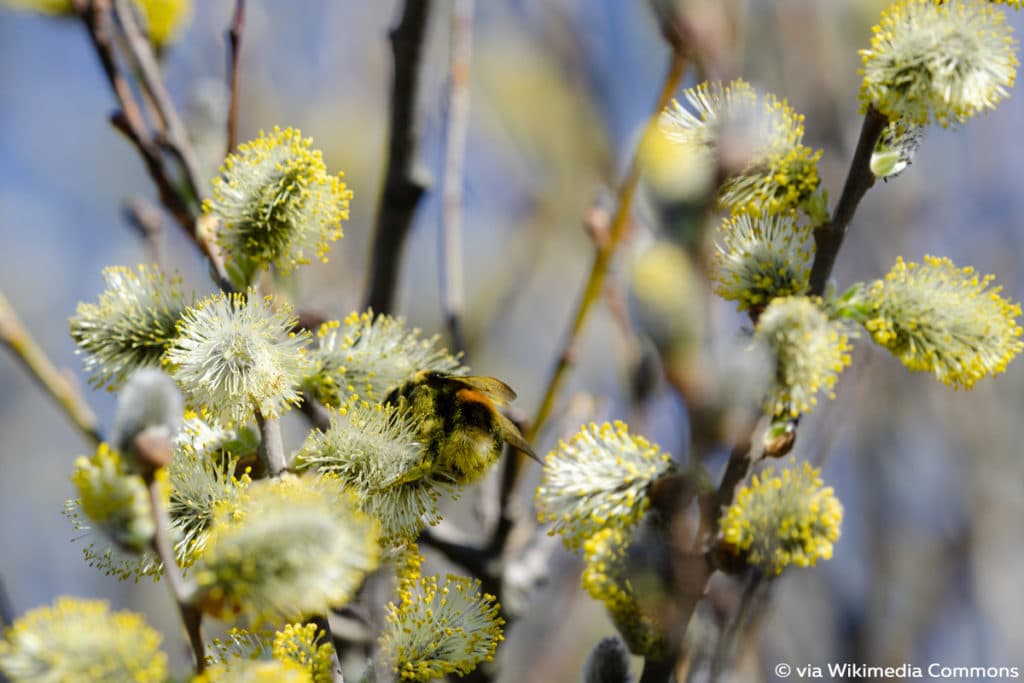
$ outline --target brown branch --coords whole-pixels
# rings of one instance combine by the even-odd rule
[[[201,612],[190,601],[190,590],[184,579],[176,560],[169,534],[169,517],[164,503],[160,485],[153,470],[145,476],[155,528],[153,542],[153,548],[162,563],[164,575],[167,579],[187,633],[195,660],[194,666],[197,674],[201,674],[205,668],[205,646],[201,631]]]
[[[471,64],[472,56],[474,0],[454,0],[451,21],[451,67],[446,132],[446,158],[443,181],[443,203],[440,258],[442,305],[454,349],[465,352],[465,342],[462,330],[462,317],[464,313],[464,288],[462,267],[461,210],[463,195],[465,148],[469,125]]]
[[[115,54],[113,33],[114,29],[112,11],[108,0],[75,0],[75,7],[87,28],[107,78],[120,106],[120,110],[112,115],[111,122],[119,130],[134,144],[142,156],[148,170],[157,187],[162,203],[183,226],[191,226],[192,220],[191,214],[167,176],[158,148],[152,143],[145,121],[130,85],[118,66]]]
[[[758,429],[756,423],[747,435],[733,446],[721,480],[713,499],[712,518],[706,527],[711,535],[717,531],[717,517],[721,510],[731,504],[736,491],[743,483],[753,464],[760,459],[755,453],[753,438]]]
[[[765,579],[764,575],[755,569],[748,577],[737,609],[733,617],[720,632],[711,663],[708,683],[718,683],[734,655],[737,638],[748,622],[757,603],[756,598]]]
[[[317,615],[308,619],[307,623],[315,625],[322,636],[322,642],[331,643],[333,652],[332,677],[333,683],[344,683],[344,679],[337,649],[334,644],[334,638],[327,615]],[[318,642],[318,638],[313,642]]]
[[[406,0],[400,22],[390,33],[394,65],[394,73],[391,96],[390,135],[386,174],[378,208],[375,233],[371,253],[370,272],[364,308],[371,308],[378,313],[393,313],[398,272],[404,246],[417,206],[428,183],[416,176],[414,168],[418,144],[417,107],[421,57],[432,0]]]
[[[311,427],[322,432],[326,432],[330,427],[330,417],[333,411],[325,406],[317,400],[309,393],[304,391],[301,403],[299,407],[307,419]]]
[[[486,550],[476,546],[448,539],[433,529],[425,528],[419,534],[418,543],[431,548],[442,554],[449,561],[460,566],[471,575],[477,577],[484,575],[488,558]]]
[[[639,683],[666,683],[669,681],[674,669],[674,661],[669,658],[654,658],[648,657],[644,659],[644,663]]]
[[[226,37],[228,43],[229,105],[227,128],[226,156],[231,154],[235,149],[237,142],[237,131],[239,96],[240,72],[240,55],[242,35],[245,18],[245,0],[236,0],[232,21]]]
[[[261,437],[258,454],[268,476],[272,478],[280,476],[286,469],[287,465],[281,432],[280,422],[278,418],[264,416],[260,411],[256,411],[255,416]]]
[[[73,0],[74,8],[86,27],[104,72],[118,102],[119,110],[112,114],[111,123],[136,147],[157,190],[160,201],[190,238],[196,243],[211,264],[214,279],[222,289],[231,290],[222,258],[211,233],[201,228],[199,214],[203,194],[196,170],[193,151],[171,100],[163,84],[151,45],[138,26],[131,9],[121,0],[117,0],[123,40],[118,41],[115,36],[114,11],[110,0]],[[150,131],[131,85],[119,66],[116,46],[119,42],[125,45],[142,75],[142,84],[156,112],[161,131]],[[189,189],[183,192],[167,164],[164,151],[169,152],[182,168]]]
[[[95,446],[103,441],[96,416],[88,404],[68,378],[56,368],[33,337],[24,326],[5,296],[0,291],[0,341],[10,349],[39,385],[61,408],[81,434]]]
[[[157,208],[141,197],[135,195],[126,201],[124,207],[124,215],[126,220],[142,239],[146,247],[150,261],[161,268],[163,263],[162,251],[163,215]]]
[[[205,195],[195,154],[182,121],[166,87],[151,43],[139,25],[136,18],[135,9],[129,0],[113,0],[115,13],[127,42],[127,48],[133,61],[139,70],[140,84],[153,100],[161,121],[160,134],[154,140],[178,159],[184,172],[184,180],[189,184],[192,197],[198,207]]]
[[[861,199],[874,184],[875,177],[870,168],[870,159],[879,138],[888,123],[888,118],[873,107],[869,107],[864,119],[858,142],[842,192],[830,221],[814,231],[816,250],[810,277],[810,293],[819,297],[823,294],[848,228]]]

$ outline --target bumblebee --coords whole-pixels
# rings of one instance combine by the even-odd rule
[[[514,423],[499,410],[516,398],[515,392],[503,382],[493,377],[459,376],[428,370],[419,372],[407,382],[391,391],[384,402],[405,411],[416,426],[420,441],[424,446],[433,471],[460,484],[468,484],[479,480],[500,456],[503,444],[507,443],[533,459],[539,460]]]

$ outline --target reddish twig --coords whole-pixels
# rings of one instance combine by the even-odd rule
[[[229,46],[227,67],[229,76],[229,107],[227,123],[226,157],[234,151],[237,144],[237,133],[240,75],[240,55],[242,36],[245,18],[245,0],[236,0],[232,21],[226,37]]]
[[[151,43],[139,25],[133,7],[128,0],[113,0],[116,17],[126,38],[129,55],[138,69],[140,84],[150,96],[156,108],[161,124],[153,140],[159,147],[167,151],[179,161],[197,209],[205,195],[195,154],[180,116],[166,87]]]
[[[180,119],[163,83],[152,47],[135,20],[132,8],[123,0],[73,0],[74,8],[86,27],[104,72],[118,102],[119,109],[111,117],[111,123],[136,147],[157,190],[160,201],[190,238],[196,243],[211,264],[214,278],[223,290],[231,289],[222,258],[211,233],[201,228],[199,214],[204,195],[197,171],[195,156]],[[146,121],[132,87],[119,65],[117,44],[122,44],[140,73],[140,84],[155,112],[158,128],[152,131]],[[186,187],[181,189],[177,175],[169,168],[165,153],[176,160],[183,173]],[[120,40],[116,40],[115,6],[122,34]]]

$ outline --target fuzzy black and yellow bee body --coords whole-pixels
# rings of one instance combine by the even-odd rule
[[[515,392],[502,381],[489,377],[459,376],[433,371],[422,371],[390,393],[384,402],[405,410],[416,426],[419,437],[432,463],[432,471],[461,484],[468,484],[480,479],[500,456],[505,442],[533,459],[537,457],[516,426],[500,409],[516,398]]]

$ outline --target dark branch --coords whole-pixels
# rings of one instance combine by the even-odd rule
[[[319,615],[314,617],[309,618],[308,623],[315,625],[319,631],[320,635],[315,642],[324,642],[334,645],[335,641],[327,615]],[[344,683],[344,678],[343,676],[337,648],[335,647],[333,656],[332,675],[333,683]]]
[[[364,306],[380,313],[392,313],[399,269],[405,242],[421,196],[426,189],[426,182],[416,177],[415,166],[418,143],[417,108],[421,57],[432,0],[406,0],[399,24],[390,33],[394,64],[394,72],[391,97],[390,136],[385,181],[378,208],[375,237],[372,246],[369,281]]]
[[[14,617],[14,610],[3,580],[0,576],[0,627],[5,629],[13,623]]]
[[[112,0],[73,0],[73,7],[86,26],[104,72],[118,102],[119,109],[111,115],[111,124],[124,134],[137,149],[157,189],[161,204],[166,208],[189,237],[196,243],[211,264],[214,279],[222,289],[231,290],[222,259],[212,236],[200,228],[199,211],[203,195],[194,154],[180,119],[163,83],[152,47],[137,24],[131,8],[122,0],[116,0],[122,36],[117,37]],[[140,74],[140,82],[158,125],[158,130],[150,130],[132,87],[118,63],[117,45],[123,45]],[[177,161],[186,182],[186,188],[179,187],[178,176],[168,166],[168,156]]]
[[[810,293],[819,296],[823,294],[848,228],[861,199],[874,184],[875,177],[870,168],[870,159],[879,138],[888,123],[888,118],[870,106],[865,117],[858,142],[844,186],[831,220],[814,231],[816,250],[810,277]]]
[[[446,539],[433,530],[428,528],[421,531],[418,542],[437,551],[443,555],[451,562],[460,566],[473,576],[480,577],[485,574],[487,555],[487,551],[478,547]]]
[[[115,13],[122,29],[130,56],[139,70],[140,83],[156,105],[158,117],[163,124],[153,140],[158,146],[166,150],[179,161],[192,196],[197,208],[204,197],[196,156],[190,142],[184,125],[163,81],[162,74],[150,41],[139,26],[133,8],[128,4],[128,0],[114,0]]]
[[[226,155],[232,154],[237,143],[237,130],[239,95],[240,69],[240,54],[242,35],[245,18],[245,0],[236,0],[232,21],[226,37],[228,42],[229,106],[227,125],[227,138]]]

